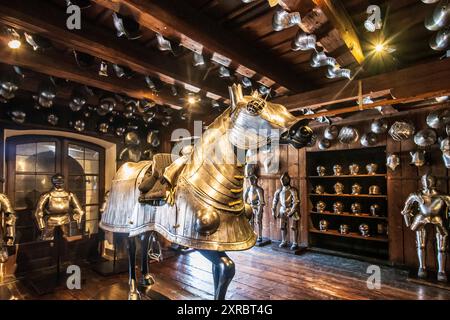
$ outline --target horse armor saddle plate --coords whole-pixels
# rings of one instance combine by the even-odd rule
[[[165,204],[166,194],[171,188],[169,184],[165,180],[163,176],[164,171],[171,163],[171,154],[156,154],[153,158],[152,164],[147,171],[144,176],[142,181],[139,186],[139,189],[141,193],[139,197],[139,202],[149,204],[155,206],[161,206]]]

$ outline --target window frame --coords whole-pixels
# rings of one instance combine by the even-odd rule
[[[105,187],[105,174],[106,170],[105,155],[105,150],[103,147],[87,142],[81,140],[64,137],[45,135],[21,135],[7,138],[5,142],[6,146],[6,153],[5,157],[6,163],[6,193],[14,207],[16,202],[16,176],[22,174],[32,174],[36,175],[36,172],[16,172],[16,145],[31,143],[54,142],[56,147],[55,152],[55,173],[60,173],[64,175],[65,180],[65,184],[68,188],[69,182],[69,167],[67,159],[69,157],[68,152],[70,144],[93,150],[99,153],[98,191],[99,203],[87,205],[83,202],[83,209],[87,206],[96,206],[100,207],[104,197]],[[34,208],[17,210],[17,215],[26,214],[32,212]],[[26,225],[24,229],[32,227]],[[100,212],[97,219],[100,220]],[[90,174],[84,175],[89,176]],[[41,174],[46,175],[46,173]]]

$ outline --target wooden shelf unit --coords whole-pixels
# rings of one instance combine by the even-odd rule
[[[389,259],[389,238],[387,234],[378,235],[378,224],[383,224],[384,229],[388,230],[387,199],[387,173],[385,164],[386,154],[385,147],[353,149],[334,151],[306,152],[307,165],[308,207],[308,230],[309,246],[341,252],[363,257],[371,257],[385,260]],[[321,194],[314,193],[315,187],[320,184],[327,190],[332,191],[334,185],[337,181],[345,185],[344,191],[349,191],[354,183],[361,184],[364,193],[356,195],[350,194],[333,194],[329,193]],[[353,163],[357,163],[363,169],[369,163],[376,163],[379,171],[375,174],[363,174],[353,175],[347,174],[348,166]],[[325,166],[328,173],[332,172],[332,167],[336,164],[342,165],[346,174],[338,176],[318,176],[316,170],[319,165]],[[361,203],[364,213],[356,215],[349,212],[351,204],[356,202]],[[336,214],[331,211],[333,203],[338,201],[344,203],[344,213]],[[363,223],[369,224],[371,236],[365,237],[360,234],[358,227]],[[371,204],[377,204],[381,207],[380,216],[372,216],[368,214]],[[382,194],[376,195],[365,194],[371,185],[379,185]],[[320,213],[315,210],[315,206],[318,201],[324,201],[327,206],[326,211]],[[319,231],[319,222],[323,219],[329,222],[329,231]],[[340,234],[339,227],[342,223],[350,226],[350,234]]]

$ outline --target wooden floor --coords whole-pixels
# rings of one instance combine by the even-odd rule
[[[295,256],[273,251],[269,248],[255,248],[244,252],[233,252],[229,254],[236,264],[237,268],[236,275],[228,291],[227,299],[386,299],[450,299],[450,291],[416,284],[407,281],[407,271],[381,266],[381,289],[369,290],[366,283],[367,278],[366,269],[370,264],[354,260],[309,252],[300,256]],[[151,289],[171,299],[212,299],[211,293],[213,289],[210,263],[196,252],[179,255],[151,265],[151,271],[158,282]],[[20,280],[0,286],[0,293],[8,291],[17,299],[126,299],[127,274],[103,277],[88,269],[83,270],[83,281],[81,290],[58,289],[55,293],[38,297],[27,285],[26,280]]]

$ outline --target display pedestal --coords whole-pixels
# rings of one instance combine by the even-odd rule
[[[96,263],[92,266],[92,270],[101,275],[107,277],[113,275],[124,273],[128,272],[128,260],[122,259],[120,260],[111,260],[103,261]]]
[[[268,238],[263,237],[262,239],[263,240],[259,242],[257,241],[255,245],[255,246],[262,247],[268,245],[272,243],[272,241]]]
[[[299,245],[297,249],[293,250],[290,249],[291,244],[289,242],[288,246],[284,247],[279,247],[280,241],[273,241],[271,246],[272,250],[286,253],[290,254],[299,255],[307,251],[307,247],[301,246]]]
[[[450,283],[448,282],[441,282],[437,281],[437,273],[428,271],[428,277],[424,279],[417,276],[417,270],[413,270],[409,272],[407,279],[409,282],[421,285],[424,285],[432,287],[446,290],[450,291]]]
[[[116,283],[103,289],[96,295],[91,299],[96,300],[128,300],[129,287],[127,282],[122,282],[120,283]],[[163,295],[155,291],[145,287],[139,286],[138,288],[141,294],[141,300],[171,300]]]

